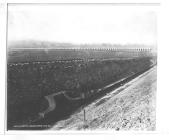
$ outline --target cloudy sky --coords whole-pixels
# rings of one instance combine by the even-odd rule
[[[156,35],[157,37],[156,28],[156,12],[151,8],[147,6],[123,6],[101,5],[9,5],[8,10],[8,41],[29,40],[54,41],[57,42],[78,43],[100,43],[123,44],[141,44],[152,45],[156,44]]]

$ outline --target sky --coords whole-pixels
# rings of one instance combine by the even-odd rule
[[[32,40],[49,41],[62,43],[63,42],[70,43],[83,44],[90,43],[88,44],[97,43],[123,44],[137,44],[154,45],[156,44],[157,36],[156,22],[157,20],[156,11],[148,6],[123,6],[101,5],[9,5],[8,10],[8,41]]]

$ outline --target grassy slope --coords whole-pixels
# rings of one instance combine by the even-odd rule
[[[121,88],[98,100],[87,107],[86,108],[86,114],[87,121],[85,124],[85,128],[92,129],[90,130],[96,129],[127,130],[155,130],[155,103],[156,81],[156,67],[149,72],[133,80],[122,87]],[[79,129],[77,130],[82,129],[84,128],[83,117],[83,111],[79,111],[79,112],[71,116],[69,119],[58,122],[52,129]],[[115,96],[113,95],[118,92],[120,93]]]

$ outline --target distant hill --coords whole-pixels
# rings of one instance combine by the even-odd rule
[[[11,49],[31,48],[32,49],[142,49],[140,48],[145,49],[153,48],[155,47],[150,45],[136,44],[128,44],[124,45],[118,44],[110,44],[106,43],[98,44],[80,44],[64,43],[53,42],[43,41],[38,41],[30,40],[28,41],[13,41],[8,43],[8,48]]]

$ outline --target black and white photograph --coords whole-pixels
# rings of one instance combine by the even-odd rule
[[[7,114],[6,125],[7,131],[12,130],[38,130],[67,131],[71,130],[80,131],[89,130],[96,131],[100,130],[125,131],[156,131],[156,100],[157,78],[157,12],[148,6],[132,6],[105,4],[19,4],[10,3],[7,9],[7,46],[6,103]]]

